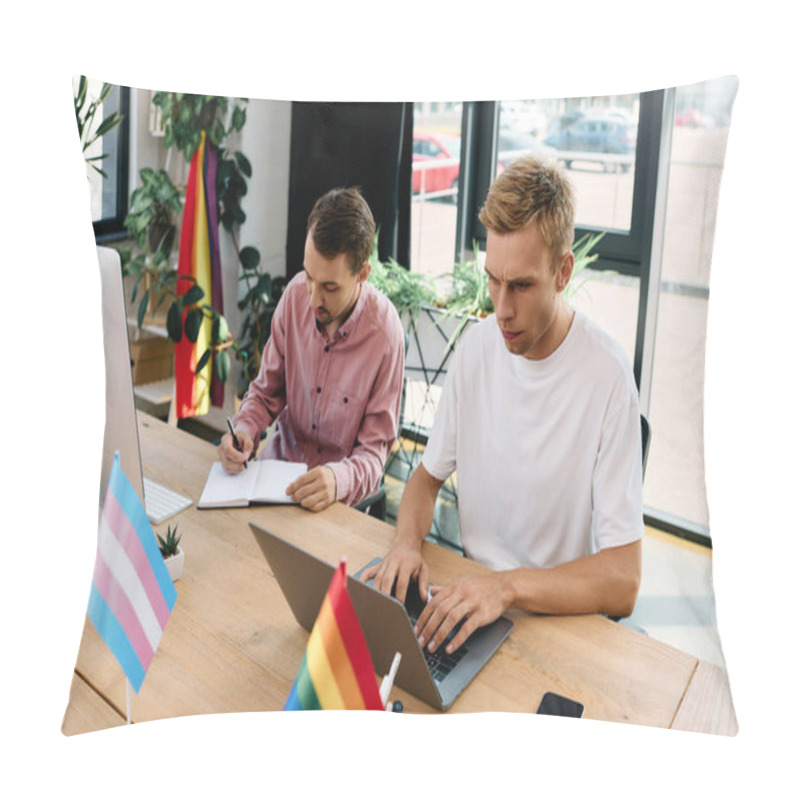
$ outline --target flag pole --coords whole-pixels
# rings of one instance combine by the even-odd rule
[[[131,725],[131,707],[130,688],[131,688],[129,680],[126,677],[126,724]]]
[[[387,711],[391,710],[388,700],[389,694],[394,682],[401,658],[401,654],[399,651],[395,653],[389,672],[382,680],[379,692],[382,704]]]

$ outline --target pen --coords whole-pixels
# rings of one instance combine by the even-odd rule
[[[237,436],[236,435],[230,418],[227,418],[227,424],[228,428],[233,440],[233,444],[235,448],[238,452],[242,452],[242,448]],[[247,469],[247,460],[244,463],[244,468]]]

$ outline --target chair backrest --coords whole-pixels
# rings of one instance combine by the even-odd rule
[[[641,423],[642,453],[642,474],[643,478],[646,466],[649,447],[650,435],[650,423],[644,415],[640,415]]]

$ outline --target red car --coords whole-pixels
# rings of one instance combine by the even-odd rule
[[[455,201],[458,184],[461,139],[457,136],[433,133],[414,133],[413,146],[412,191],[415,195],[420,193],[424,184],[425,193],[448,192],[452,200]]]

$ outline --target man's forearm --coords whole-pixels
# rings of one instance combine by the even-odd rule
[[[439,490],[443,482],[435,478],[420,464],[409,480],[403,493],[398,512],[395,542],[420,547],[423,541],[430,531],[436,502]]]
[[[511,606],[536,613],[561,614],[603,613],[610,616],[625,617],[632,613],[638,593],[641,576],[641,540],[630,544],[603,550],[593,555],[547,569],[515,569],[502,574],[513,592]]]

